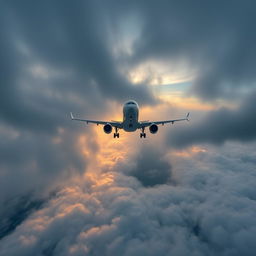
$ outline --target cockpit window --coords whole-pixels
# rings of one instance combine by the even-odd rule
[[[133,104],[134,105],[136,103],[132,102],[131,102],[126,103],[130,105]]]

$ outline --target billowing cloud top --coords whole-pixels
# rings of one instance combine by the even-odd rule
[[[237,152],[231,150],[234,144],[225,149],[231,152],[229,158],[223,159],[219,156],[212,156],[213,152],[194,154],[193,159],[180,158],[179,168],[173,178],[164,184],[151,187],[143,186],[135,177],[125,175],[121,169],[98,174],[96,169],[84,176],[84,180],[64,188],[42,205],[40,210],[35,211],[10,234],[2,239],[0,255],[144,255],[253,255],[255,248],[254,238],[256,229],[255,214],[256,207],[255,200],[255,184],[254,171],[245,160],[245,154],[239,158],[239,165],[232,166],[237,156]],[[196,166],[199,160],[202,165],[210,166],[214,164],[215,170],[209,170]],[[156,162],[153,168],[160,173],[164,161]],[[223,169],[223,164],[217,167],[215,157],[219,157],[218,161],[226,161],[225,167],[230,169]],[[151,156],[157,157],[157,153],[150,152]],[[246,169],[246,173],[240,171]]]

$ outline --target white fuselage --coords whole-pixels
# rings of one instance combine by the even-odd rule
[[[124,104],[123,111],[123,129],[127,132],[131,132],[136,131],[139,127],[138,119],[139,117],[139,107],[137,103],[135,101],[131,100]]]

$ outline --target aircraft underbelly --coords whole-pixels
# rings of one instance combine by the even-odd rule
[[[133,119],[132,121],[129,120],[123,123],[123,129],[127,132],[132,132],[137,130],[137,121],[136,123]]]
[[[124,112],[124,116],[123,129],[127,132],[132,132],[137,130],[138,126],[138,109],[134,107],[128,107],[130,108],[126,108]]]

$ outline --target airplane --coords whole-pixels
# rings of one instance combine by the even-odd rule
[[[171,120],[157,121],[139,121],[139,107],[136,101],[132,100],[129,100],[124,104],[123,109],[123,121],[103,121],[91,120],[76,118],[73,115],[71,111],[70,113],[71,119],[77,121],[86,122],[87,124],[91,123],[99,125],[103,125],[103,129],[106,134],[110,134],[112,131],[114,127],[115,131],[113,135],[114,138],[119,138],[119,134],[117,130],[122,129],[127,132],[133,132],[139,129],[141,130],[140,137],[141,138],[146,138],[145,128],[149,126],[149,129],[150,133],[155,134],[158,132],[158,125],[162,124],[163,125],[167,123],[169,123],[173,124],[178,121],[182,121],[186,120],[189,121],[189,113],[187,114],[185,118]]]

